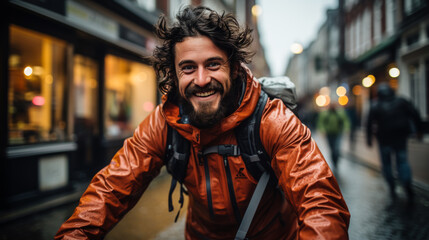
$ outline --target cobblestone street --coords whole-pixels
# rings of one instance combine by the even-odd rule
[[[351,221],[349,231],[350,239],[355,240],[368,239],[411,240],[429,240],[429,198],[428,193],[416,187],[416,195],[413,205],[409,203],[401,187],[397,187],[398,197],[395,202],[389,198],[388,189],[379,172],[359,163],[352,156],[344,155],[340,160],[338,169],[334,171],[351,213]],[[139,239],[172,240],[184,240],[184,217],[186,213],[182,209],[181,216],[178,222],[174,224],[174,218],[177,211],[177,202],[174,202],[176,208],[172,213],[168,213],[167,206],[167,197],[170,180],[170,176],[166,175],[155,180],[135,208],[106,236],[106,240],[135,240]],[[4,224],[0,228],[0,240],[21,240],[25,239],[42,240],[51,239],[63,221],[70,216],[77,202],[59,207],[19,220]],[[322,139],[314,137],[329,163],[329,155]],[[173,199],[178,199],[175,195]]]

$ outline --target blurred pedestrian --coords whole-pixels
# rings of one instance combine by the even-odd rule
[[[332,162],[335,169],[337,169],[339,157],[340,157],[342,135],[349,130],[350,126],[350,122],[346,113],[343,108],[339,108],[335,103],[331,103],[327,110],[321,112],[318,117],[317,124],[317,128],[321,133],[325,135],[329,146],[331,157]]]
[[[392,154],[395,154],[396,166],[399,179],[405,187],[409,200],[413,200],[412,179],[412,174],[411,169],[407,160],[407,138],[414,132],[420,140],[421,138],[422,123],[419,113],[410,102],[403,98],[396,96],[394,90],[386,83],[380,83],[377,89],[377,98],[370,107],[367,123],[367,145],[372,147],[372,136],[374,133],[378,142],[382,166],[382,172],[389,187],[391,196],[394,200],[396,198],[395,181],[392,169]]]
[[[154,50],[154,67],[161,81],[159,87],[163,95],[162,102],[136,129],[133,136],[126,140],[109,165],[96,174],[82,197],[74,213],[60,228],[54,239],[101,239],[135,205],[150,183],[160,172],[164,165],[174,177],[181,177],[181,193],[186,192],[189,197],[185,234],[185,239],[235,239],[275,239],[348,239],[349,212],[337,182],[312,138],[309,130],[279,99],[267,100],[261,92],[261,87],[245,64],[250,62],[252,54],[247,50],[252,42],[251,29],[241,27],[232,14],[218,13],[208,8],[189,6],[180,11],[175,22],[170,25],[163,15],[154,30],[163,43]],[[246,136],[257,132],[263,149],[254,149],[250,156],[248,149],[237,146],[240,138],[236,134],[242,125],[256,131],[244,132]],[[259,191],[261,181],[267,184],[271,176],[274,181],[265,190]],[[249,169],[265,170],[259,178],[254,178]],[[254,120],[252,112],[261,113],[254,129],[255,120],[247,124],[246,119]],[[259,159],[266,150],[269,159]],[[258,200],[252,197],[255,191]],[[248,217],[254,214],[253,222]],[[253,163],[254,168],[246,168]],[[173,191],[176,182],[172,181]],[[167,144],[171,138],[173,143]]]
[[[349,142],[350,150],[354,151],[355,150],[356,142],[356,130],[357,130],[359,125],[360,125],[356,107],[355,101],[352,97],[345,108],[348,118],[350,122],[349,137]]]

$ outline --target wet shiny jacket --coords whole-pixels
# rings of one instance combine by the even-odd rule
[[[138,126],[133,136],[125,141],[122,149],[115,155],[110,164],[103,169],[94,177],[74,213],[60,228],[55,239],[101,239],[137,202],[151,181],[158,175],[163,164],[168,124],[177,129],[179,133],[191,142],[191,149],[187,173],[184,183],[189,193],[189,200],[186,223],[185,239],[233,239],[239,226],[235,219],[227,181],[227,170],[222,156],[215,154],[207,156],[214,216],[210,216],[209,212],[204,165],[199,162],[198,153],[203,147],[224,144],[237,144],[233,129],[252,113],[256,105],[261,91],[259,83],[248,72],[246,90],[241,104],[237,110],[212,128],[202,130],[187,124],[179,124],[179,107],[163,98],[163,103]],[[313,139],[310,132],[280,100],[268,101],[263,114],[260,132],[261,139],[267,152],[272,158],[271,164],[278,179],[279,189],[267,188],[258,208],[247,235],[251,239],[348,239],[348,228],[350,215],[335,178]],[[228,157],[228,167],[233,178],[234,192],[239,211],[243,216],[257,183],[246,170],[241,157]]]

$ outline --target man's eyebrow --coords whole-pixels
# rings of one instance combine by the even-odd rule
[[[178,65],[179,67],[185,64],[195,63],[193,62],[195,61],[189,60],[184,60],[178,63]]]
[[[220,61],[225,62],[227,61],[221,57],[213,57],[208,59],[204,62],[216,61]]]

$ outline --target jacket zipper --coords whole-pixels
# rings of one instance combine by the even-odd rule
[[[236,220],[239,225],[241,222],[241,214],[240,214],[236,200],[233,184],[232,179],[231,173],[228,162],[228,159],[226,155],[223,156],[224,160],[224,164],[226,172],[227,178],[228,188],[231,202]]]

